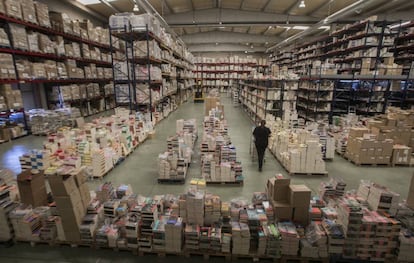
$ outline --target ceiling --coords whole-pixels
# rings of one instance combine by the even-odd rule
[[[302,31],[329,16],[352,5],[358,5],[336,22],[336,26],[360,20],[373,15],[377,15],[381,18],[393,21],[406,20],[414,20],[414,1],[400,0],[303,0],[306,7],[300,7],[302,0],[137,0],[141,10],[145,3],[149,3],[158,12],[194,53],[215,51],[236,52],[263,52],[271,46]],[[117,12],[132,12],[134,5],[134,0],[95,0],[95,4],[85,5],[86,9],[90,10],[92,14],[98,14],[106,18]],[[303,41],[329,32],[330,27],[325,27],[313,31],[311,35],[301,39]],[[68,2],[74,2],[74,0],[64,0]]]

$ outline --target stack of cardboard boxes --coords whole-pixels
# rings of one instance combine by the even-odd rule
[[[274,177],[268,179],[266,187],[267,194],[270,200],[272,200],[273,208],[276,218],[280,221],[287,220],[291,220],[305,226],[308,225],[309,219],[309,209],[311,194],[311,190],[307,186],[303,185],[290,185],[290,179],[283,177],[280,173]]]
[[[91,200],[89,190],[86,184],[83,170],[82,170],[70,175],[50,174],[48,178],[51,190],[53,194],[57,209],[61,219],[66,241],[75,242],[80,242],[80,231],[79,227],[85,214],[86,208]]]
[[[349,134],[347,148],[345,155],[346,158],[357,164],[390,164],[393,147],[393,140],[388,139],[381,141],[376,140],[375,135],[370,133],[369,129],[365,128],[351,128]]]
[[[18,187],[19,188],[20,200],[23,204],[30,205],[34,207],[43,206],[48,206],[47,191],[46,193],[45,178],[43,172],[33,173],[29,170],[20,173],[17,177]]]
[[[11,85],[7,84],[2,84],[4,85],[0,85],[0,95],[4,97],[8,109],[19,109],[23,108],[23,102],[20,90],[14,89],[13,89]]]
[[[411,208],[412,209],[414,209],[414,175],[411,179],[411,181],[408,194],[407,201],[406,199],[407,206]]]
[[[414,131],[412,128],[414,124],[414,115],[412,111],[397,110],[393,108],[389,108],[389,113],[385,116],[380,116],[374,119],[367,120],[367,127],[353,127],[349,129],[348,142],[345,157],[357,164],[381,164],[404,165],[409,165],[411,161],[412,148],[414,145]]]

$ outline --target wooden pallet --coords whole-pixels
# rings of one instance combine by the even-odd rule
[[[245,255],[232,254],[232,260],[234,261],[247,260],[245,259],[251,260],[254,262],[264,261],[265,260],[267,261],[280,262],[281,259],[264,255],[251,254]]]
[[[289,172],[289,175],[292,176],[328,176],[328,172],[318,173],[293,173]]]
[[[30,244],[31,247],[36,247],[38,245],[46,245],[53,246],[55,245],[55,241],[53,240],[38,240],[34,241],[32,240],[27,240],[15,239],[14,242],[17,243],[23,243]]]
[[[187,258],[196,257],[203,257],[204,260],[214,260],[214,258],[223,258],[227,261],[231,261],[232,259],[232,255],[229,253],[223,253],[215,251],[209,251],[211,252],[196,250],[186,250],[183,252],[183,256]]]
[[[282,255],[280,262],[283,263],[328,263],[330,262],[329,258],[309,258],[297,256],[290,256],[284,255],[283,257]]]
[[[414,166],[414,164],[412,163],[408,164],[391,164],[392,167],[410,167]]]
[[[4,240],[0,241],[0,248],[7,248],[12,247],[15,243],[13,239],[8,239],[10,240]]]
[[[208,185],[221,186],[243,186],[244,182],[242,181],[230,181],[226,182],[216,181],[206,181],[207,186]]]
[[[185,178],[183,179],[163,179],[159,178],[158,180],[157,178],[157,182],[160,184],[185,184]]]
[[[346,160],[347,160],[353,164],[357,166],[375,167],[391,167],[391,163],[385,164],[372,164],[362,163],[358,163],[351,159],[346,155],[345,155],[342,157]]]

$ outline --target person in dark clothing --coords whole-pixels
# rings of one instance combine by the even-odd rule
[[[262,120],[260,124],[260,126],[258,126],[254,129],[253,134],[255,140],[255,144],[258,156],[259,168],[260,173],[262,170],[263,162],[265,151],[268,145],[268,139],[271,133],[270,129],[265,126],[267,121],[263,120]]]

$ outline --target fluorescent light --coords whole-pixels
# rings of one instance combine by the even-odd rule
[[[309,26],[293,26],[292,30],[293,29],[298,30],[304,30],[309,29]]]
[[[399,23],[395,24],[390,26],[390,29],[394,29],[399,27],[402,26],[400,27],[407,25],[411,23],[411,21],[405,21],[407,22]]]
[[[101,1],[99,0],[76,0],[79,2],[84,5],[88,5],[101,3]],[[112,2],[117,0],[105,0],[108,2]]]
[[[330,26],[321,26],[317,29],[324,30],[329,30],[330,28]]]
[[[299,5],[299,8],[305,8],[306,7],[305,2],[306,1],[302,0]]]
[[[221,29],[225,29],[227,27],[223,26],[221,26],[217,28]]]
[[[247,54],[248,52],[246,49],[245,53]]]

